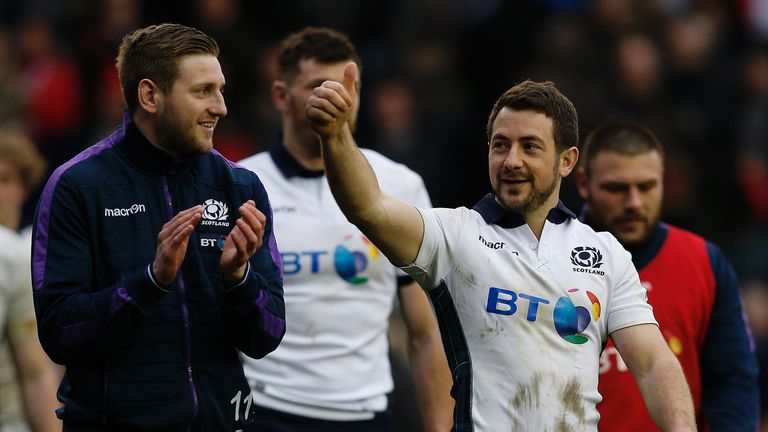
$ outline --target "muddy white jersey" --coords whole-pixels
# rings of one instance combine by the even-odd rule
[[[428,290],[436,310],[444,344],[455,382],[457,431],[546,431],[565,430],[596,431],[599,416],[595,406],[601,399],[597,389],[600,352],[608,334],[631,325],[656,322],[628,253],[609,233],[597,233],[581,222],[561,203],[550,211],[539,240],[519,215],[505,211],[490,193],[472,209],[420,209],[425,225],[424,238],[415,263],[403,269]]]

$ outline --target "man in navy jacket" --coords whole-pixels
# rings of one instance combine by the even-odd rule
[[[140,29],[123,38],[117,63],[127,108],[123,126],[54,171],[41,197],[35,219],[32,271],[36,311],[41,341],[50,358],[67,367],[58,395],[64,406],[58,413],[66,431],[172,430],[233,431],[252,419],[250,393],[237,352],[259,359],[277,347],[285,332],[281,263],[272,230],[272,218],[267,193],[256,175],[230,162],[212,149],[212,137],[217,121],[227,113],[222,93],[225,82],[217,57],[219,48],[214,40],[198,30],[175,24],[162,24]]]

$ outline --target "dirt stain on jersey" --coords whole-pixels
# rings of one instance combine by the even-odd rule
[[[569,412],[574,415],[580,424],[584,424],[586,420],[585,406],[584,405],[581,384],[577,377],[571,377],[559,394],[565,413]],[[563,430],[571,430],[564,420],[561,419],[558,425],[558,431]],[[568,428],[564,429],[567,425]]]
[[[511,400],[511,404],[512,408],[517,410],[522,409],[529,409],[535,406],[540,406],[540,397],[541,375],[537,372],[528,384],[523,384],[519,385],[515,394]]]
[[[480,339],[483,340],[488,339],[492,337],[501,335],[505,331],[504,327],[500,325],[498,320],[494,320],[493,325],[488,325],[481,331],[480,335]]]

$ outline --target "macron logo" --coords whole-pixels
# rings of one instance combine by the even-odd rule
[[[127,208],[116,208],[112,209],[106,208],[104,210],[104,217],[123,217],[132,215],[138,213],[146,213],[146,208],[144,204],[134,204]]]

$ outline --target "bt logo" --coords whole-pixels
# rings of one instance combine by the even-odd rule
[[[598,298],[591,292],[585,290],[586,296],[591,304],[591,312],[587,307],[575,305],[569,296],[561,296],[555,304],[553,312],[553,322],[556,331],[563,339],[573,344],[583,344],[589,340],[583,333],[594,318],[595,322],[601,316],[601,306]],[[527,301],[526,319],[530,322],[536,321],[540,305],[549,305],[550,301],[543,298],[495,287],[491,287],[489,291],[486,312],[503,315],[512,315],[516,313],[519,306],[517,302],[520,298]],[[577,288],[567,290],[570,294],[581,291]]]
[[[206,238],[202,237],[204,238],[200,238],[200,244],[202,247],[213,248],[217,248],[222,251],[223,251],[225,240],[224,238]]]
[[[368,281],[365,272],[371,262],[379,259],[381,255],[378,249],[362,234],[346,235],[340,244],[335,247],[332,254],[334,269],[338,276],[351,284],[361,284]],[[331,255],[330,251],[303,251],[301,252],[281,252],[285,276],[295,275],[303,271],[307,271],[313,274],[320,273],[322,265]]]

